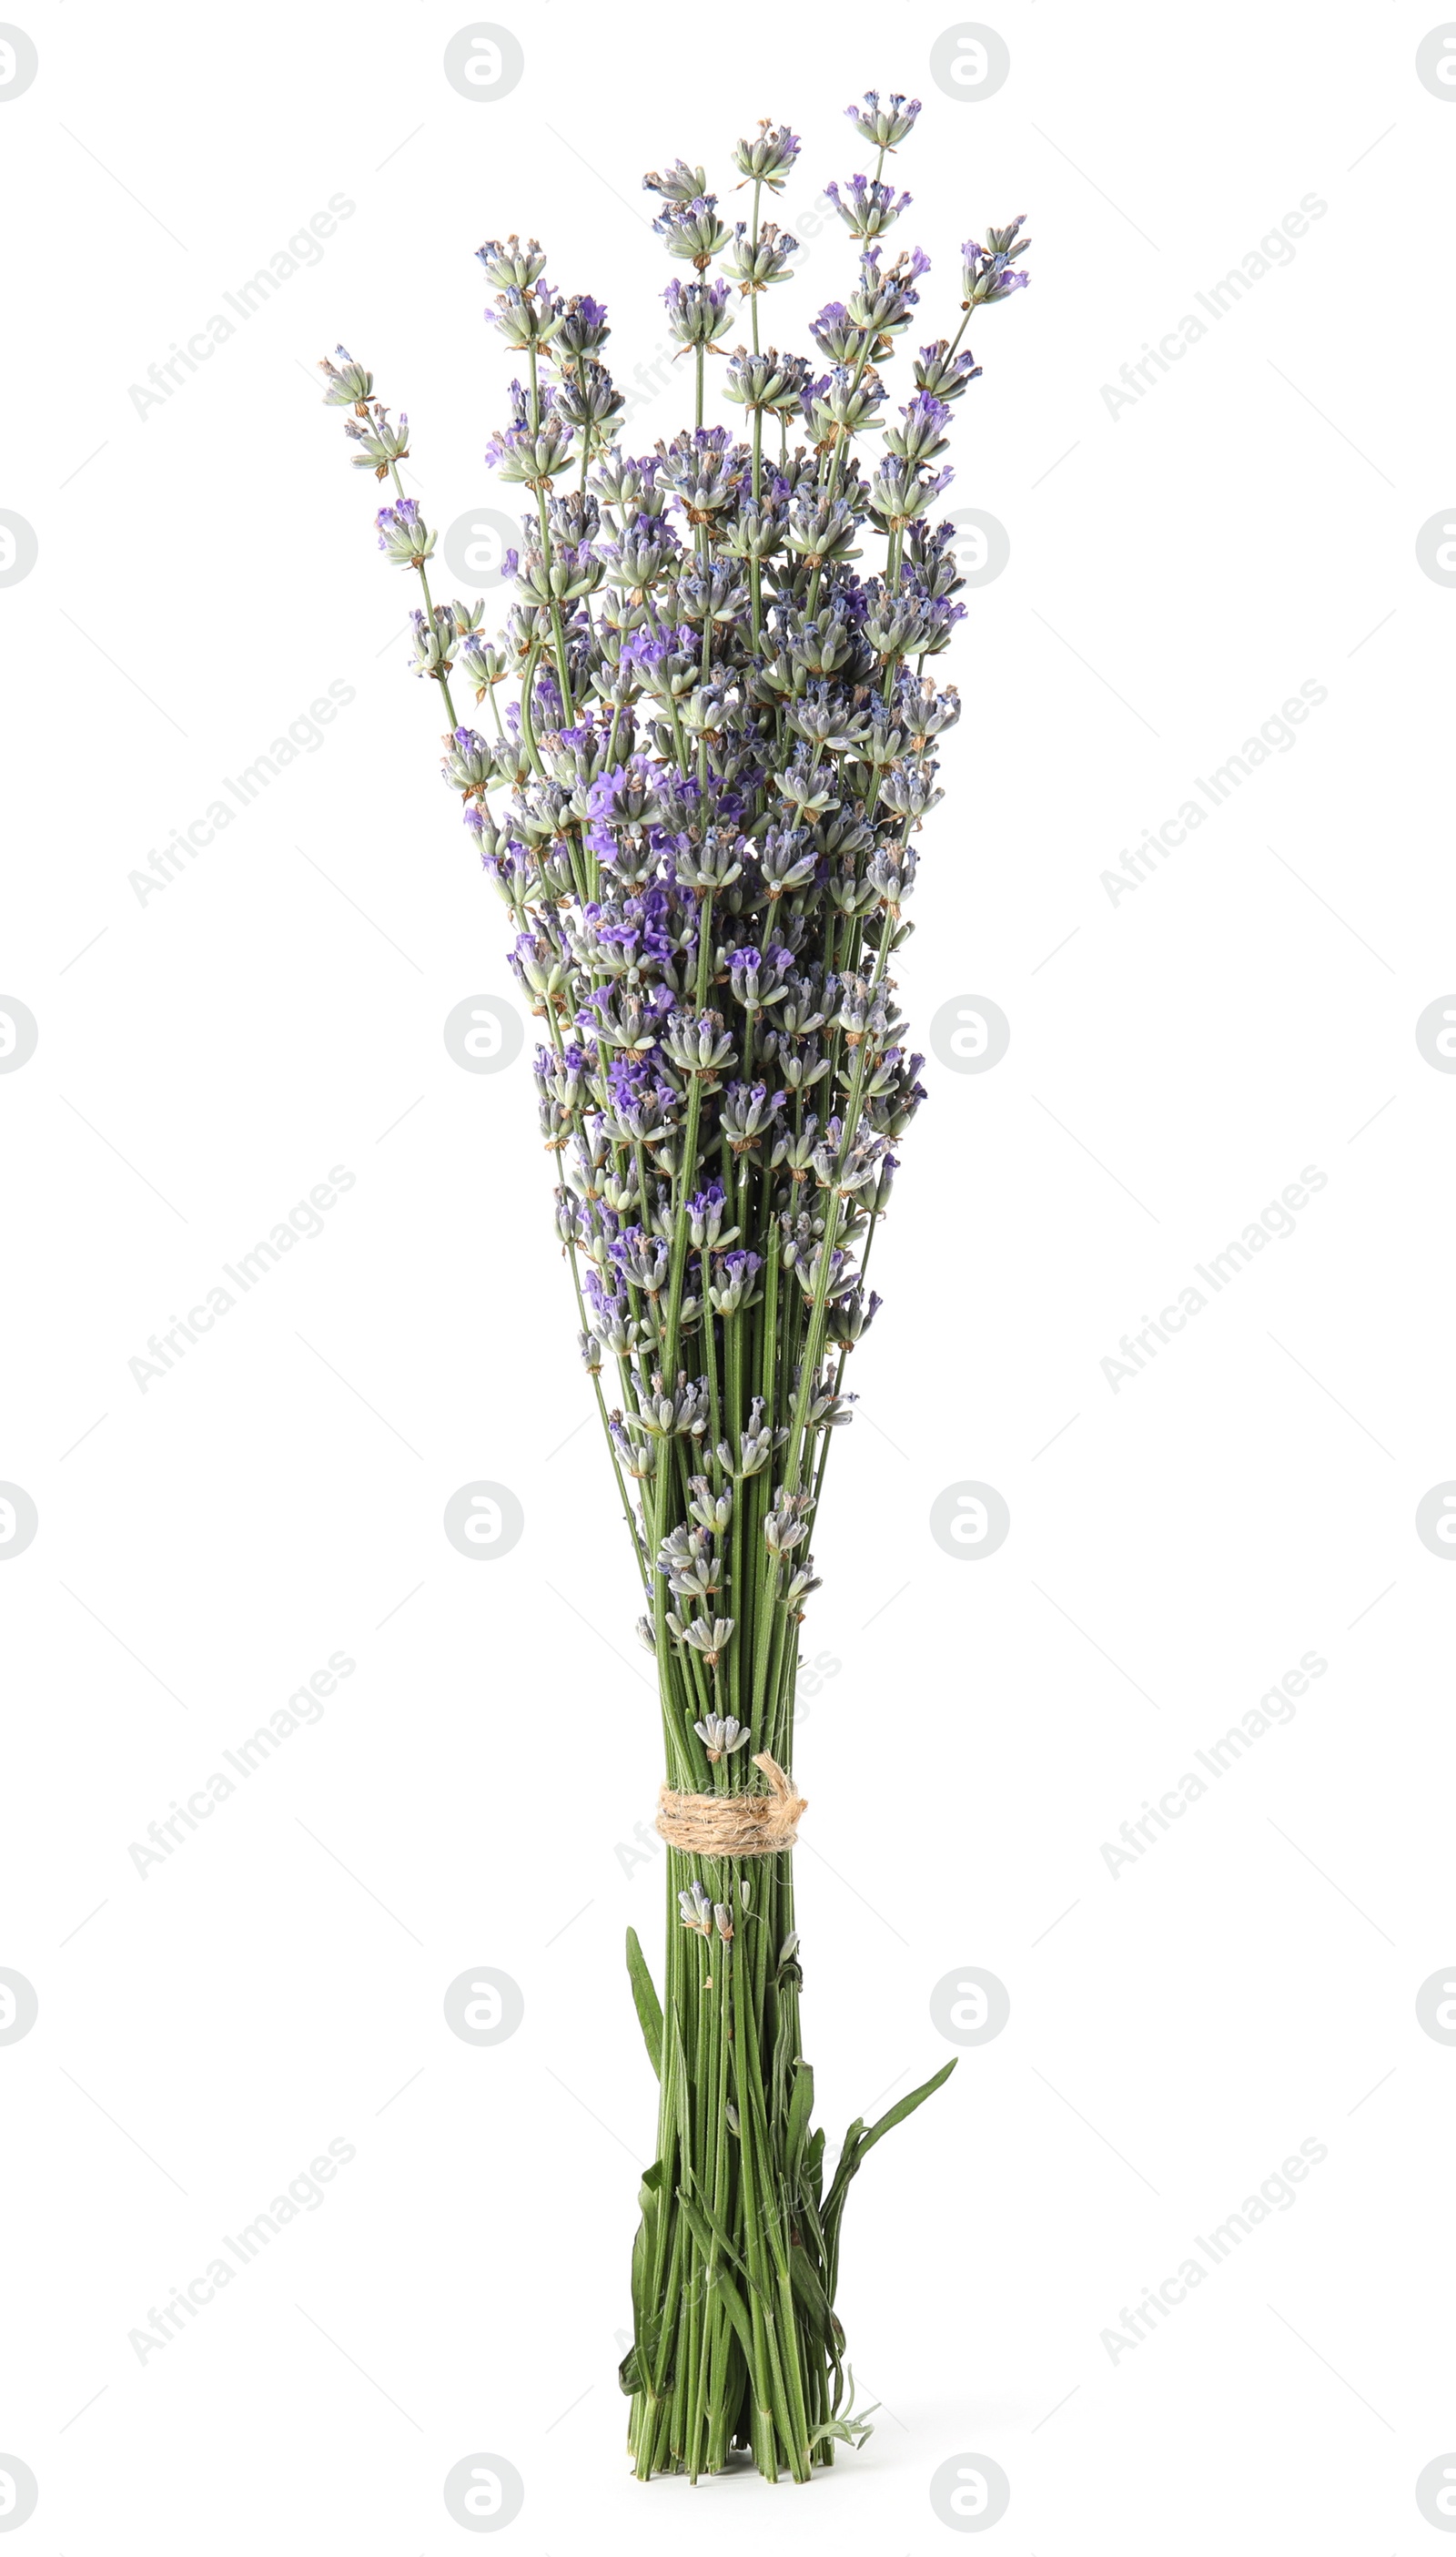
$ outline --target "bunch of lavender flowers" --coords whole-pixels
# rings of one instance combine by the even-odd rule
[[[853,1416],[847,1363],[878,1310],[867,1263],[922,1090],[890,968],[906,936],[922,821],[939,800],[937,747],[961,704],[926,672],[963,616],[952,525],[934,520],[954,407],[981,371],[963,340],[972,313],[1026,284],[1019,220],[964,243],[956,333],[917,346],[898,406],[882,372],[916,320],[930,260],[886,241],[911,202],[883,176],[920,103],[871,91],[848,112],[873,166],[829,190],[856,249],[854,282],[812,320],[813,357],[760,344],[760,301],[792,273],[797,242],[763,214],[797,161],[799,137],[768,122],[732,150],[748,215],[727,220],[702,169],[680,162],[645,179],[674,274],[663,300],[695,385],[694,423],[641,457],[622,452],[603,305],[554,289],[538,242],[490,241],[479,252],[495,297],[486,316],[523,371],[486,458],[526,504],[507,626],[486,638],[481,604],[432,602],[433,535],[399,477],[409,441],[346,351],[323,366],[362,467],[394,489],[376,518],[380,550],[419,579],[412,658],[446,713],[444,771],[514,928],[510,967],[543,1034],[534,1062],[542,1139],[556,1166],[555,1222],[574,1289],[580,1344],[641,1593],[640,1639],[656,1661],[668,1787],[713,1802],[791,1781],[800,1626],[818,1581],[812,1549],[833,1431]],[[628,1930],[630,1985],[661,2091],[657,2159],[643,2179],[631,2273],[634,2341],[621,2366],[635,2474],[717,2472],[744,2447],[765,2476],[804,2479],[862,2438],[835,2303],[846,2192],[868,2149],[945,2081],[953,2062],[869,2127],[853,2123],[830,2175],[800,2037],[801,1961],[789,1852],[701,1855],[670,1846],[664,1993]],[[704,420],[711,357],[735,423]],[[723,346],[746,303],[749,343]]]

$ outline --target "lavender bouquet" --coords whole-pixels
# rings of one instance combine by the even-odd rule
[[[963,614],[952,524],[933,522],[953,407],[981,371],[963,340],[971,316],[1025,285],[1019,220],[964,244],[956,334],[918,348],[909,396],[887,422],[881,364],[914,318],[929,259],[884,247],[909,199],[882,176],[920,103],[871,91],[848,112],[874,168],[828,190],[859,256],[853,288],[809,324],[821,362],[760,345],[759,301],[791,272],[797,242],[762,213],[795,165],[799,137],[768,122],[731,153],[750,215],[729,225],[700,167],[649,174],[663,248],[687,273],[665,288],[668,325],[695,377],[695,422],[640,459],[622,452],[603,305],[551,287],[537,242],[490,241],[478,252],[497,298],[487,316],[526,373],[485,458],[526,495],[522,545],[504,561],[518,596],[503,633],[484,636],[482,603],[433,603],[427,570],[436,540],[399,478],[409,440],[346,350],[323,366],[361,467],[394,486],[377,519],[379,548],[419,578],[414,669],[437,686],[448,723],[443,768],[514,926],[511,969],[544,1033],[534,1064],[543,1141],[556,1162],[555,1224],[572,1276],[581,1343],[644,1606],[637,1631],[657,1665],[666,1770],[657,1824],[669,1851],[664,1994],[628,1930],[630,1987],[660,2089],[657,2159],[643,2178],[631,2272],[634,2341],[621,2365],[635,2475],[718,2472],[744,2448],[765,2477],[801,2480],[863,2436],[835,2304],[845,2198],[867,2151],[943,2083],[954,2061],[870,2125],[852,2123],[831,2172],[800,2037],[801,1965],[790,1853],[804,1805],[791,1776],[799,1630],[817,1581],[811,1549],[833,1431],[852,1417],[846,1364],[879,1307],[864,1278],[904,1134],[924,1097],[889,974],[917,868],[913,838],[937,801],[937,741],[961,714],[957,693],[926,676]],[[721,386],[740,425],[704,422],[709,356],[722,356],[736,305],[752,335],[727,358]],[[463,723],[453,687],[490,706],[488,736]]]

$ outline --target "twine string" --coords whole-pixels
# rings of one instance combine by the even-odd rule
[[[751,1763],[762,1772],[770,1789],[767,1794],[685,1794],[661,1787],[655,1828],[668,1844],[688,1854],[726,1856],[763,1855],[785,1851],[795,1845],[798,1820],[808,1804],[767,1751],[756,1754]]]

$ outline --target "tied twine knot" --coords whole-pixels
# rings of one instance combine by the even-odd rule
[[[796,1843],[797,1823],[808,1803],[766,1750],[755,1755],[751,1763],[762,1772],[771,1791],[766,1794],[704,1795],[679,1793],[662,1786],[655,1828],[669,1845],[691,1854],[726,1856],[763,1855],[788,1850]]]

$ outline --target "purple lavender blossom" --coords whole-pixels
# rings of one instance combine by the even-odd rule
[[[849,105],[844,111],[862,138],[884,150],[890,150],[909,135],[921,110],[920,99],[906,99],[902,94],[891,92],[886,105],[882,106],[878,90],[868,89],[864,93],[862,101]]]
[[[913,200],[906,191],[896,198],[892,185],[883,181],[872,181],[859,173],[848,180],[843,197],[839,184],[831,180],[824,191],[854,237],[868,239],[883,235]]]

